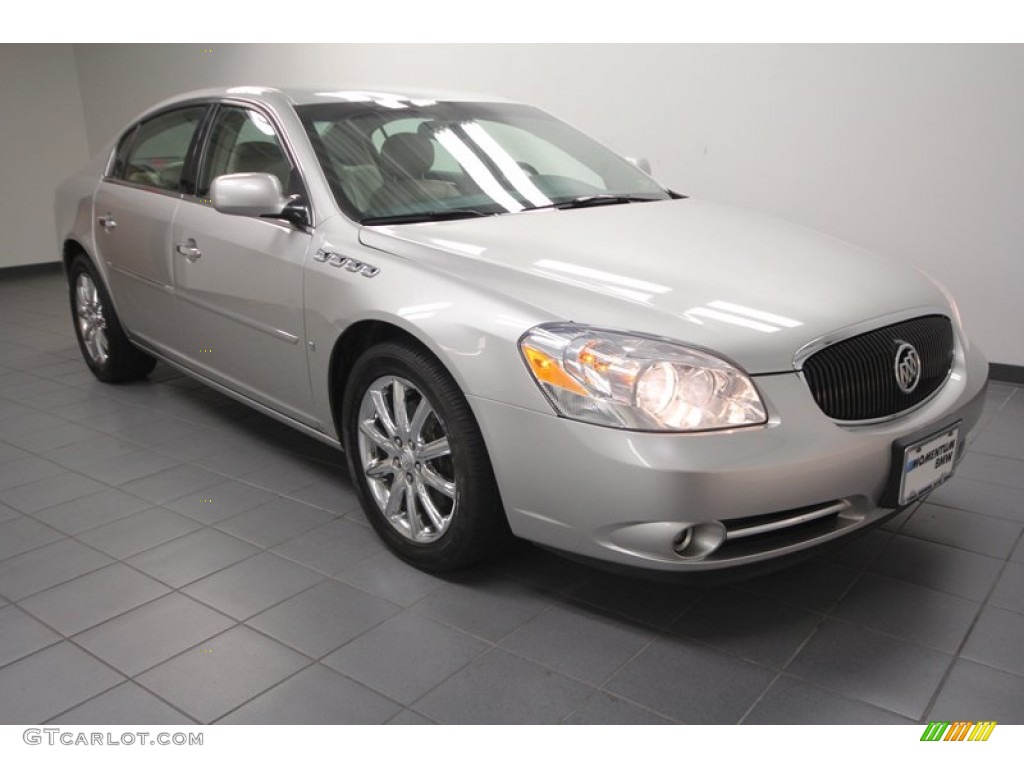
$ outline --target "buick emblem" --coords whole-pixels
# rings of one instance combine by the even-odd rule
[[[897,385],[903,393],[910,394],[915,390],[920,380],[921,370],[921,359],[915,347],[909,343],[902,342],[896,351],[894,369]]]

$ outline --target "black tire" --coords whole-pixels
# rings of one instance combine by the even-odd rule
[[[427,350],[401,343],[385,342],[366,350],[354,364],[342,400],[342,435],[350,473],[367,518],[383,540],[401,558],[423,570],[442,572],[468,567],[496,555],[512,538],[482,435],[462,391],[441,364]],[[394,430],[388,430],[377,406],[381,401],[389,412]],[[406,415],[403,427],[396,404],[400,391]],[[446,437],[449,453],[435,457],[431,454],[439,452]],[[374,438],[359,428],[365,422],[373,426]],[[397,509],[389,516],[387,506],[397,498]],[[427,415],[416,425],[423,401]],[[373,466],[377,476],[370,478],[366,466]],[[376,402],[370,390],[375,390],[380,398]],[[426,512],[431,505],[434,517]],[[409,510],[410,496],[415,506]]]
[[[157,360],[135,347],[128,339],[115,312],[108,293],[94,266],[85,255],[81,254],[73,258],[68,271],[69,295],[73,322],[77,339],[85,362],[98,380],[109,383],[125,382],[145,378],[153,369]],[[83,302],[80,291],[84,291],[91,299]]]

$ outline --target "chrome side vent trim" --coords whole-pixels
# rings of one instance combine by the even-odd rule
[[[731,527],[727,522],[726,542],[778,532],[838,514],[850,508],[851,504],[844,499],[818,506],[749,520],[753,524]],[[765,518],[776,518],[765,520]]]

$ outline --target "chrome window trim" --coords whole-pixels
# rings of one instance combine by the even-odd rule
[[[101,179],[101,183],[106,183],[146,192],[148,192],[176,198],[182,200],[187,195],[179,190],[169,190],[111,177],[106,177]]]
[[[144,123],[170,112],[194,106],[208,106],[217,102],[207,98],[197,98],[181,101],[146,113],[140,116],[118,135],[114,142],[103,173],[102,181],[126,181],[122,179],[116,179],[110,175],[120,144],[129,134],[134,132]],[[202,130],[205,114],[200,120],[196,130],[197,134]],[[147,189],[155,189],[142,185],[137,185]],[[188,153],[186,153],[186,161],[188,158]]]

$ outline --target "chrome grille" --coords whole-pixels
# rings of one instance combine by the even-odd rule
[[[944,383],[952,366],[954,351],[954,337],[951,322],[946,316],[931,315],[880,328],[833,344],[809,357],[803,365],[803,373],[815,400],[825,414],[839,421],[859,421],[881,419],[910,409],[927,399]],[[912,344],[919,354],[921,363],[920,381],[909,395],[900,389],[895,374],[896,354],[901,345],[907,343]]]

